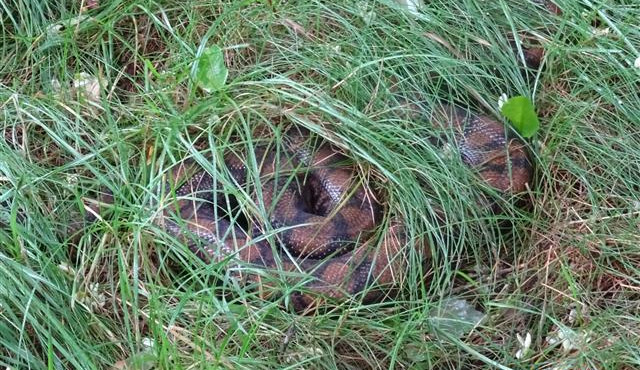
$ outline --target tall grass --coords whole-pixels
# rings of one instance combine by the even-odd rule
[[[104,2],[98,9],[80,11],[80,2],[1,2],[0,102],[4,140],[0,142],[0,365],[15,368],[195,368],[586,368],[631,368],[638,365],[638,305],[640,129],[639,69],[633,67],[640,39],[635,23],[640,10],[633,2],[591,3],[558,2],[564,14],[555,16],[533,2],[428,2],[416,15],[397,3],[381,1],[343,2]],[[388,215],[402,217],[412,240],[428,240],[432,258],[423,266],[418,252],[397,299],[366,306],[351,301],[310,317],[293,314],[286,309],[286,296],[269,298],[231,278],[227,263],[203,264],[154,224],[163,180],[172,165],[187,157],[198,159],[212,174],[226,174],[206,158],[236,144],[250,141],[259,126],[279,127],[279,121],[303,126],[337,146],[358,164],[362,175],[382,194]],[[482,188],[470,170],[427,139],[434,129],[424,116],[406,111],[410,102],[426,108],[441,100],[496,115],[498,97],[502,94],[532,96],[542,117],[542,129],[530,143],[536,164],[536,181],[526,195],[531,205],[523,210],[504,200],[505,215],[494,216],[475,205]],[[230,77],[224,93],[203,94],[190,79],[189,70],[200,45],[223,46]],[[435,309],[452,297],[466,300],[486,316],[479,326],[459,336],[438,325]],[[522,74],[522,55],[511,49],[509,33],[516,33],[516,51],[530,43],[544,43],[547,53],[541,70]],[[114,193],[115,204],[94,223],[84,224],[85,204],[105,188]],[[99,99],[93,101],[73,87],[81,72],[101,79]],[[517,359],[518,338],[531,333],[531,347]],[[279,283],[285,292],[296,287],[284,281]],[[447,222],[434,222],[440,208]]]

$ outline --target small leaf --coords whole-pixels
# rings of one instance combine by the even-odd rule
[[[126,359],[118,361],[112,365],[112,369],[119,370],[149,370],[158,368],[158,360],[157,356],[153,353],[148,351],[143,351],[137,353]]]
[[[228,75],[228,70],[224,63],[224,58],[222,50],[219,46],[215,45],[203,50],[198,58],[196,59],[194,67],[192,70],[194,80],[203,90],[209,93],[213,91],[218,91],[225,85]]]
[[[507,100],[502,106],[501,111],[502,114],[511,121],[514,127],[523,137],[527,138],[532,136],[539,130],[539,121],[532,102],[527,98],[523,96],[517,96]]]
[[[467,334],[481,322],[486,315],[474,309],[473,306],[463,299],[450,298],[441,301],[439,305],[431,310],[428,316],[432,325],[436,328],[456,337],[460,337]]]
[[[423,7],[424,5],[424,1],[422,0],[396,0],[396,2],[407,9],[411,14],[415,16],[419,16],[419,9]]]

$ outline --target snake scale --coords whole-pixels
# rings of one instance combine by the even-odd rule
[[[307,278],[288,298],[296,312],[314,307],[319,299],[343,300],[358,295],[364,303],[379,301],[395,288],[408,268],[408,261],[405,255],[408,240],[405,236],[403,220],[393,217],[381,226],[383,209],[366,185],[356,181],[355,171],[346,158],[327,143],[311,144],[307,133],[294,129],[287,132],[284,149],[280,150],[256,145],[251,153],[230,152],[223,155],[221,164],[227,167],[231,182],[223,184],[192,160],[181,162],[171,172],[164,191],[168,201],[157,222],[167,233],[178,239],[200,258],[208,262],[218,262],[229,259],[261,270],[295,272]],[[502,123],[487,116],[474,114],[460,108],[445,105],[440,109],[434,109],[431,119],[436,126],[451,130],[462,162],[472,169],[489,186],[506,195],[523,192],[532,178],[532,165],[524,143],[511,135]],[[265,224],[249,224],[242,227],[220,206],[229,204],[229,185],[236,190],[245,190],[256,203],[264,204],[268,216]],[[265,232],[268,228],[276,233],[275,243],[271,243]],[[373,236],[379,227],[385,227],[381,239]],[[426,243],[416,243],[415,248],[428,249]],[[252,273],[251,279],[260,281],[260,274]],[[260,176],[258,181],[250,181],[255,172]],[[258,164],[257,168],[248,166],[249,162]]]

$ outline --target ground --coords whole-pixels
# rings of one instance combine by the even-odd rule
[[[640,55],[639,6],[633,1],[599,2],[555,1],[556,9],[538,1],[426,1],[415,8],[412,1],[298,2],[252,1],[1,2],[0,102],[3,134],[0,147],[0,363],[8,368],[401,368],[465,368],[632,369],[640,365],[640,125]],[[305,126],[336,145],[358,165],[359,173],[383,195],[387,213],[405,219],[412,240],[427,240],[431,258],[421,265],[422,253],[409,252],[414,262],[396,297],[370,306],[347,301],[310,316],[289,311],[286,295],[268,297],[230,277],[229,262],[205,264],[155,225],[157,192],[169,167],[184,158],[216,153],[229,147],[231,137],[244,142],[262,127],[276,129],[287,124]],[[535,166],[535,177],[518,205],[513,199],[502,201],[503,215],[488,214],[475,200],[483,191],[472,174],[446,150],[427,141],[430,125],[400,107],[446,101],[501,119],[497,102],[502,95],[530,97],[540,120],[540,130],[527,141]],[[195,72],[202,52],[219,46],[228,75],[215,89],[204,87]],[[106,188],[114,193],[115,207],[92,223],[84,222],[92,208],[85,206]],[[540,64],[525,70],[524,51],[532,46],[545,49]],[[456,303],[465,309],[471,323],[444,324]],[[440,210],[447,214],[447,223],[431,222]]]

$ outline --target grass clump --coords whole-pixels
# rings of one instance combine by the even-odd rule
[[[557,2],[563,13],[556,16],[535,2],[428,2],[416,12],[389,1],[317,2],[105,2],[93,9],[81,9],[78,2],[1,2],[0,104],[4,139],[0,143],[0,365],[15,368],[152,368],[446,368],[621,368],[638,366],[640,222],[640,156],[638,68],[634,67],[640,36],[633,22],[640,10],[630,3],[580,5],[573,2]],[[342,149],[384,195],[389,214],[402,216],[412,239],[428,238],[432,257],[423,269],[417,255],[397,299],[366,306],[351,302],[313,316],[299,316],[285,310],[286,297],[269,299],[231,279],[226,263],[204,264],[155,226],[159,189],[170,166],[187,157],[202,161],[232,145],[230,138],[247,143],[259,126],[278,128],[281,121],[303,126]],[[505,215],[493,216],[474,205],[479,191],[469,171],[426,140],[430,123],[406,112],[406,105],[446,101],[496,115],[501,94],[531,96],[541,117],[538,135],[530,141],[536,161],[536,180],[527,194],[531,207],[522,210],[505,201]],[[193,79],[191,69],[200,49],[215,45],[222,47],[228,77],[222,90],[206,94]],[[458,335],[438,325],[436,311],[453,299],[461,299],[486,316],[478,326]],[[90,226],[81,222],[87,212],[82,203],[106,188],[113,193],[116,205]],[[522,74],[523,45],[542,43],[547,51],[541,69]],[[445,223],[432,222],[439,207],[447,214]],[[225,176],[221,169],[209,163],[209,172]],[[511,226],[499,233],[505,219]]]

